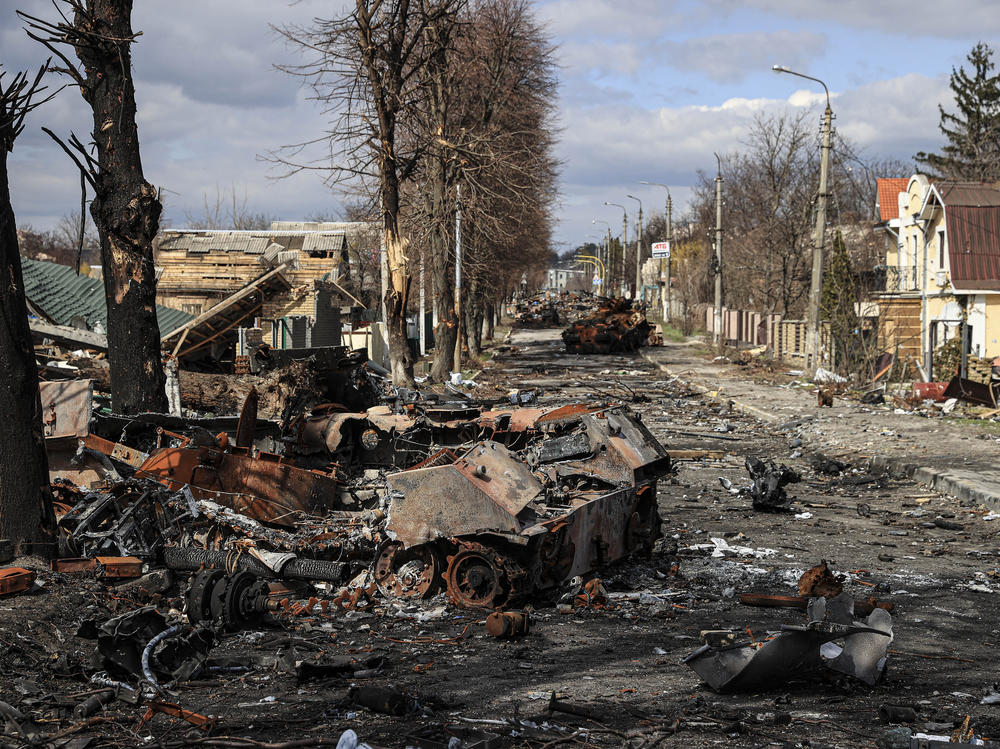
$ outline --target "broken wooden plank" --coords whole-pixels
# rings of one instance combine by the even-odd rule
[[[82,330],[73,327],[53,324],[34,319],[29,319],[29,324],[32,334],[49,339],[62,346],[90,349],[101,351],[107,351],[107,340],[106,336],[92,331]]]
[[[721,460],[725,458],[725,452],[718,450],[693,449],[687,450],[668,450],[669,457],[673,460],[698,460],[702,459]]]

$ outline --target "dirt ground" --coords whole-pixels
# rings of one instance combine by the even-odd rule
[[[480,613],[456,609],[442,598],[403,604],[378,599],[373,610],[284,618],[277,627],[225,635],[212,652],[217,668],[177,687],[173,700],[184,708],[219,718],[211,739],[162,714],[143,724],[143,709],[119,700],[89,719],[72,717],[71,708],[95,688],[87,680],[94,642],[82,637],[86,620],[102,621],[139,603],[88,576],[52,574],[38,561],[40,589],[0,601],[0,700],[22,711],[52,746],[332,746],[347,728],[375,747],[431,746],[465,730],[496,735],[490,746],[875,747],[889,728],[878,719],[880,705],[912,705],[918,716],[909,728],[947,734],[967,717],[980,736],[1000,738],[1000,706],[979,703],[999,679],[991,654],[999,641],[997,536],[1000,526],[986,510],[928,490],[910,479],[874,472],[847,443],[825,454],[851,463],[840,476],[813,470],[818,441],[795,427],[732,409],[727,394],[700,393],[641,356],[579,356],[562,353],[557,331],[519,331],[479,378],[486,396],[511,386],[544,388],[541,404],[619,399],[629,403],[670,451],[709,450],[710,457],[677,460],[675,474],[660,482],[658,498],[664,537],[651,558],[629,560],[598,573],[610,594],[607,608],[567,608],[556,597],[532,602],[532,632],[512,642],[487,636]],[[699,632],[708,629],[748,630],[758,639],[805,618],[798,610],[744,607],[736,598],[742,591],[794,595],[799,574],[822,560],[847,577],[846,590],[860,600],[872,596],[894,603],[892,644],[885,679],[873,689],[817,672],[754,694],[717,695],[680,660],[700,645]],[[793,513],[754,512],[748,498],[725,491],[719,477],[746,485],[745,457],[772,458],[801,472],[803,481],[788,487],[796,499]],[[397,717],[368,710],[347,697],[352,687],[402,687],[414,700],[411,713]],[[351,663],[363,668],[361,676],[313,676],[300,662]],[[551,693],[586,715],[547,710]],[[890,438],[870,429],[873,453]],[[0,735],[0,746],[26,746],[28,741]],[[874,429],[879,416],[865,417]],[[462,745],[475,746],[475,733]]]

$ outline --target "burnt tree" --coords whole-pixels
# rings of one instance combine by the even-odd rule
[[[44,71],[44,66],[33,80],[18,72],[7,85],[0,70],[0,318],[0,411],[4,418],[4,427],[0,432],[0,536],[15,543],[18,553],[29,550],[30,545],[50,540],[55,524],[49,487],[48,468],[42,425],[38,377],[28,320],[15,220],[8,183],[7,156],[23,126],[25,115],[41,102],[32,100],[40,90],[39,82]]]
[[[92,110],[96,159],[82,142],[72,135],[69,144],[59,143],[82,171],[95,193],[90,209],[99,233],[107,309],[107,333],[113,410],[125,414],[167,410],[158,325],[155,312],[156,284],[152,242],[158,230],[161,207],[155,188],[144,179],[140,155],[130,49],[137,35],[131,29],[132,0],[61,0],[68,11],[59,22],[50,22],[22,14],[29,24],[29,36],[43,44],[63,62],[50,70],[69,75]],[[81,64],[77,67],[60,48],[69,44]]]

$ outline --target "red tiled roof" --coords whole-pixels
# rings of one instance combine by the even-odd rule
[[[877,196],[880,220],[886,222],[892,219],[899,218],[898,205],[898,194],[907,190],[909,178],[877,178]]]

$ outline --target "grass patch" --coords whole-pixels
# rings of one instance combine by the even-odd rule
[[[677,343],[685,342],[687,338],[680,329],[668,323],[661,323],[661,328],[664,340]]]
[[[966,417],[952,417],[947,419],[946,423],[967,426],[977,427],[987,432],[1000,435],[1000,422],[993,421],[988,419],[982,419]]]

